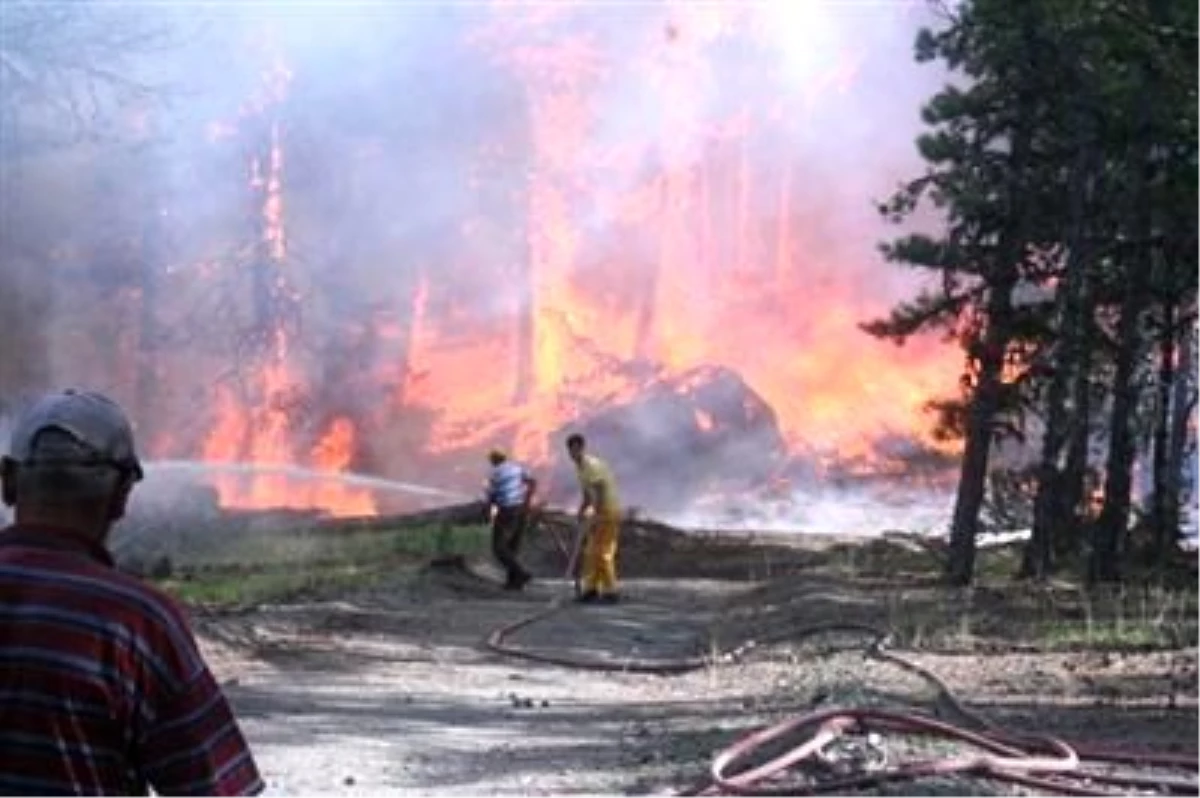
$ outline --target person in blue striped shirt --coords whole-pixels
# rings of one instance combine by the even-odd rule
[[[491,469],[487,483],[486,499],[491,520],[493,554],[506,572],[505,588],[509,590],[521,590],[531,579],[530,573],[520,564],[517,557],[528,519],[530,506],[537,487],[537,481],[525,466],[509,459],[504,450],[494,449],[489,454]]]

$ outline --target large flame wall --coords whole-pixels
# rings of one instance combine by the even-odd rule
[[[506,91],[492,117],[461,115],[459,128],[422,131],[446,139],[428,173],[397,175],[411,186],[390,206],[367,188],[383,163],[416,142],[379,134],[338,157],[336,182],[363,207],[388,208],[370,219],[353,204],[318,212],[313,189],[292,179],[289,164],[305,161],[304,119],[288,95],[322,68],[291,57],[285,44],[271,51],[267,99],[247,106],[268,138],[249,160],[261,248],[258,266],[280,295],[312,315],[332,316],[321,333],[335,345],[370,341],[370,358],[333,365],[277,318],[259,333],[266,343],[237,382],[212,385],[203,458],[290,464],[335,471],[366,467],[386,473],[395,462],[465,452],[477,464],[479,448],[499,442],[536,461],[547,457],[547,432],[598,407],[634,394],[649,378],[706,363],[732,367],[774,408],[787,441],[797,449],[853,456],[889,433],[925,438],[924,402],[952,387],[959,363],[954,352],[935,343],[897,348],[872,340],[857,328],[913,287],[874,251],[885,232],[871,205],[913,170],[911,122],[895,131],[869,117],[898,107],[915,120],[917,95],[903,106],[886,79],[907,58],[913,29],[902,8],[798,2],[731,2],[623,6],[497,3],[473,11],[455,32],[455,58],[471,59]],[[372,497],[328,482],[298,484],[276,475],[218,485],[226,506],[316,506],[343,515],[375,512]],[[336,239],[333,210],[372,231],[374,246],[340,247],[336,259],[294,255],[291,239]],[[407,214],[427,215],[439,199],[449,206],[419,241],[389,244],[384,232]],[[287,396],[350,395],[350,400],[306,417],[303,434]],[[362,300],[351,314],[333,312],[326,282],[338,279]],[[415,418],[425,426],[421,435],[392,434]],[[419,179],[440,187],[435,198],[411,189]],[[370,447],[389,449],[385,458],[363,458]],[[839,45],[833,30],[858,32]],[[240,122],[215,126],[232,137]]]
[[[637,30],[651,38],[627,61],[623,37],[569,24],[570,11],[540,10],[539,24],[552,30],[556,21],[573,34],[524,44],[527,14],[494,22],[484,46],[524,87],[532,154],[526,191],[528,311],[532,321],[532,391],[517,407],[522,318],[511,318],[510,339],[447,347],[437,335],[423,334],[420,361],[428,377],[415,399],[439,410],[435,446],[479,446],[496,432],[487,419],[519,417],[518,436],[523,452],[542,457],[546,429],[586,407],[590,399],[635,391],[638,381],[622,377],[613,364],[645,359],[674,371],[709,362],[734,367],[773,405],[791,442],[847,454],[886,432],[920,432],[928,425],[922,406],[954,377],[955,354],[928,345],[899,350],[871,340],[857,330],[858,323],[885,309],[893,293],[876,290],[891,279],[869,240],[847,241],[843,236],[867,233],[843,218],[847,194],[861,187],[851,219],[861,218],[881,175],[841,174],[805,153],[805,139],[836,135],[846,119],[826,112],[839,96],[853,92],[863,50],[851,48],[812,70],[799,86],[777,50],[763,44],[764,26],[779,19],[760,4],[675,3],[643,12]],[[721,58],[720,45],[749,44],[746,56]]]

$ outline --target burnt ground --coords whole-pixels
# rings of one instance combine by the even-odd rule
[[[1068,588],[997,587],[953,594],[932,586],[931,554],[909,541],[758,540],[682,536],[650,525],[627,530],[623,543],[625,603],[615,607],[569,606],[512,634],[510,642],[530,651],[614,662],[671,662],[702,657],[700,668],[677,675],[579,669],[500,655],[483,645],[492,630],[541,611],[571,590],[561,578],[542,578],[523,595],[504,593],[490,563],[471,561],[464,567],[397,566],[392,575],[369,586],[240,611],[197,612],[195,625],[214,669],[235,706],[272,794],[456,794],[669,793],[701,780],[714,754],[750,729],[819,707],[878,706],[934,713],[965,724],[927,679],[864,653],[870,636],[848,630],[815,631],[831,621],[872,623],[894,634],[893,648],[936,674],[971,711],[1018,730],[1195,754],[1197,747],[1195,605],[1156,594],[1084,601]],[[892,793],[998,794],[1004,786],[979,781],[893,785]],[[529,559],[543,575],[561,570],[562,556],[544,532]],[[917,742],[885,741],[893,758],[917,750]]]

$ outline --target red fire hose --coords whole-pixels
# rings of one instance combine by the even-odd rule
[[[1172,775],[1145,775],[1114,772],[1110,767],[1118,765],[1200,773],[1197,756],[1114,750],[1042,736],[1012,734],[964,706],[936,673],[888,649],[889,634],[866,624],[834,622],[790,630],[774,637],[795,640],[825,632],[850,631],[869,634],[868,654],[916,673],[937,688],[939,695],[957,714],[985,731],[971,731],[927,716],[865,708],[825,710],[793,718],[749,734],[718,754],[713,762],[709,780],[677,794],[684,795],[740,795],[763,796],[837,793],[885,783],[935,776],[960,775],[997,780],[1062,795],[1122,795],[1135,788],[1188,796],[1200,793],[1200,780]],[[803,780],[794,777],[794,770],[821,764],[830,746],[852,735],[859,737],[885,732],[930,736],[976,749],[976,754],[919,760],[891,766],[863,766],[858,772]],[[484,645],[496,653],[546,664],[593,670],[664,674],[678,674],[712,665],[711,658],[696,657],[667,660],[622,659],[608,660],[529,650],[506,642],[509,636],[564,609],[561,598],[539,611],[492,631]],[[763,763],[732,772],[765,745],[810,729],[810,737]],[[1101,785],[1117,788],[1116,792],[1105,790]],[[793,774],[784,784],[779,779]]]
[[[762,796],[838,793],[888,782],[935,776],[966,775],[1002,781],[1065,795],[1124,795],[1131,789],[1152,789],[1173,794],[1194,795],[1200,792],[1200,782],[1175,776],[1151,776],[1115,773],[1093,767],[1100,764],[1126,764],[1195,772],[1200,770],[1195,757],[1146,753],[1108,753],[1094,747],[1070,744],[1054,737],[1010,736],[973,732],[925,716],[881,710],[860,708],[827,710],[793,718],[745,736],[717,755],[712,765],[710,786],[689,794],[722,794]],[[864,768],[861,772],[824,779],[790,780],[781,784],[778,779],[799,766],[819,764],[822,751],[848,733],[862,735],[869,732],[888,732],[936,737],[972,747],[983,753],[917,760],[889,767]],[[730,775],[731,771],[767,743],[814,728],[808,739],[763,763]],[[1118,792],[1105,791],[1100,784],[1126,788]],[[1090,769],[1082,766],[1086,762],[1094,764]],[[764,786],[773,779],[776,785]]]

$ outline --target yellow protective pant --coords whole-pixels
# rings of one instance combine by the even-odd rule
[[[581,585],[584,592],[594,591],[600,594],[617,592],[616,560],[620,523],[619,517],[599,514],[592,519],[583,561]]]

